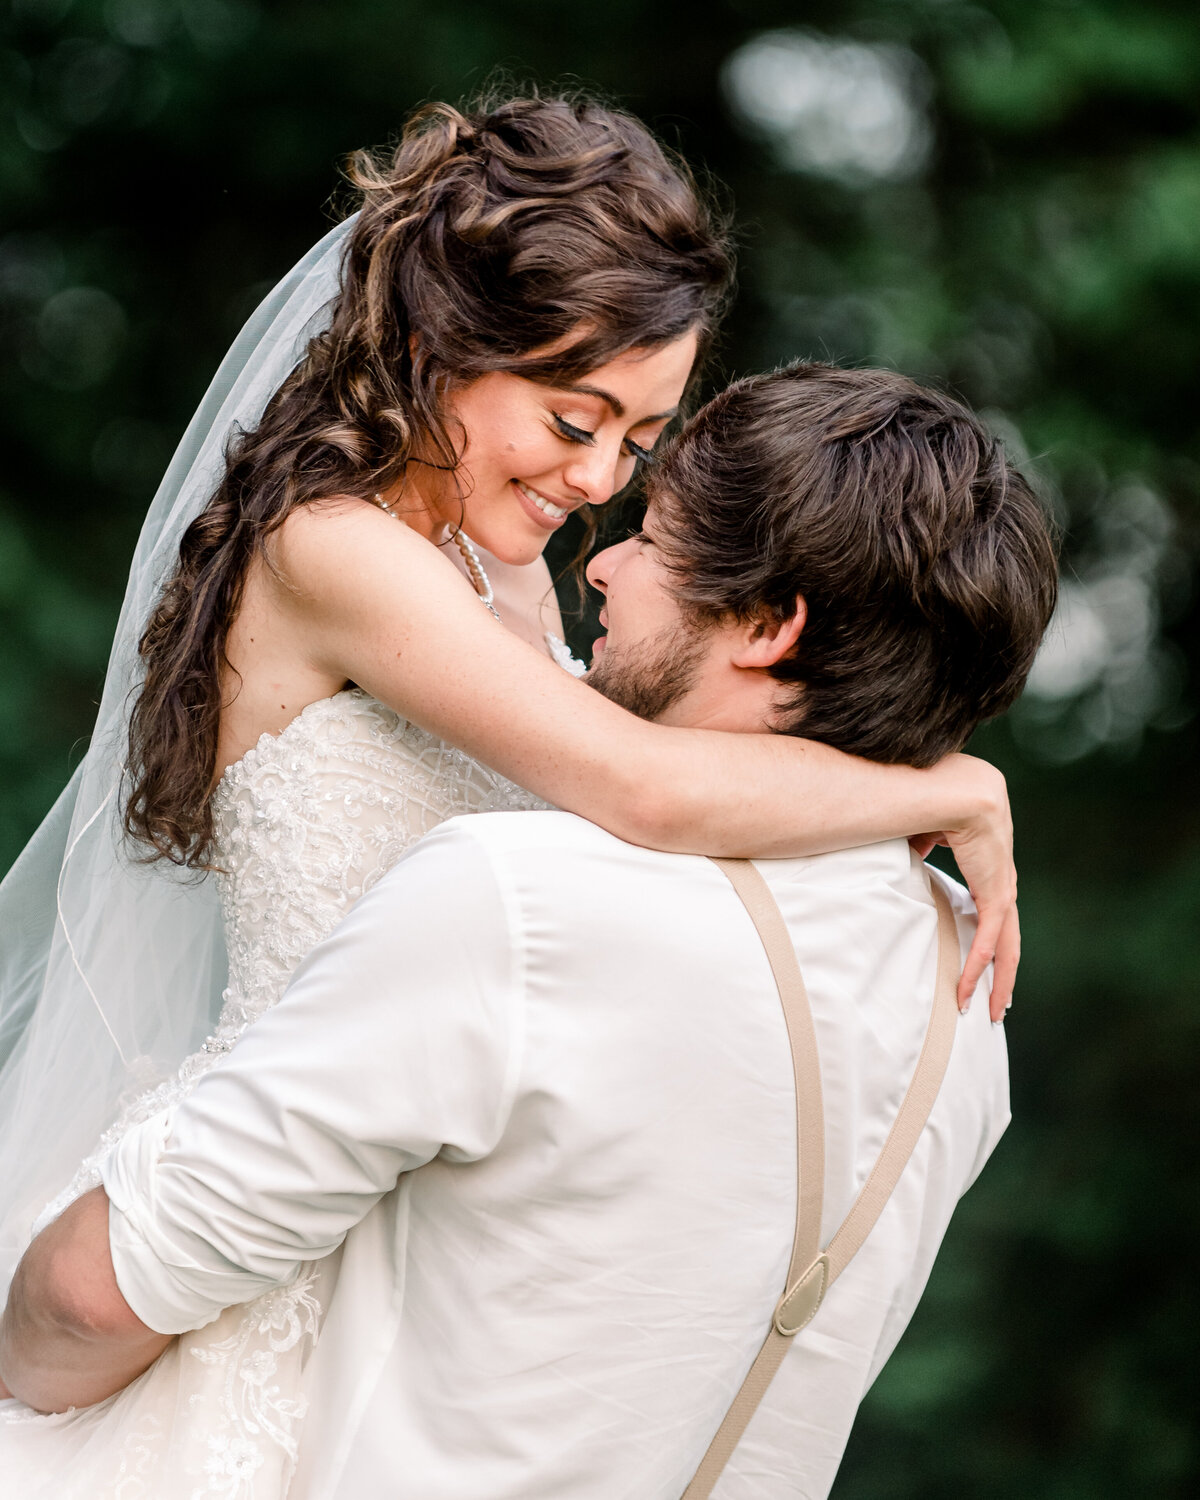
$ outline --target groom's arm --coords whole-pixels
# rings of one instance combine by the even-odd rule
[[[142,1373],[168,1345],[171,1337],[154,1332],[135,1315],[119,1290],[109,1249],[108,1232],[109,1201],[103,1189],[98,1187],[76,1201],[38,1236],[18,1266],[0,1328],[0,1394],[15,1396],[40,1412],[58,1411],[99,1401]]]
[[[105,1189],[80,1200],[60,1221],[63,1244],[34,1242],[14,1286],[9,1343],[0,1347],[0,1378],[28,1403],[49,1411],[100,1400],[139,1374],[178,1333],[210,1323],[223,1309],[293,1280],[302,1264],[329,1253],[404,1173],[444,1151],[460,1161],[486,1155],[504,1130],[515,1081],[510,1009],[520,988],[506,905],[488,856],[462,821],[437,830],[358,903],[346,920],[303,964],[279,1004],[252,1025],[231,1053],[180,1106],[130,1130],[104,1165]]]

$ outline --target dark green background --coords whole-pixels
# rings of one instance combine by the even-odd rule
[[[839,1500],[1194,1495],[1200,1482],[1190,1361],[1199,1328],[1195,1151],[1199,862],[1192,770],[1196,746],[1197,316],[1200,298],[1200,24],[1193,0],[844,0],[561,3],[382,0],[6,0],[0,32],[0,321],[0,626],[0,869],[7,866],[63,783],[87,738],[131,547],[163,464],[227,344],[255,300],[327,226],[345,152],[387,139],[420,99],[462,96],[499,65],[544,80],[574,76],[614,93],[725,182],[742,231],[741,290],[712,380],[805,354],[894,365],[953,388],[986,411],[1037,479],[1065,526],[1067,578],[1108,620],[1110,645],[1054,697],[1031,698],[977,741],[1008,773],[1018,825],[1026,951],[1010,1034],[1016,1123],[955,1222],[919,1315],[861,1412],[836,1491]],[[921,170],[895,179],[788,169],[770,140],[738,123],[721,89],[722,64],[756,35],[790,26],[919,57],[931,145]]]

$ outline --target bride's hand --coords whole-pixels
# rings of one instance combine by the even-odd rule
[[[1013,828],[1005,778],[995,767],[972,756],[956,756],[962,773],[976,783],[970,801],[975,809],[957,827],[910,840],[923,858],[938,843],[950,848],[978,909],[978,923],[956,994],[960,1008],[965,1009],[988,964],[995,962],[989,1006],[992,1021],[1001,1021],[1010,1004],[1020,955],[1020,930],[1016,903],[1017,879],[1013,855]]]

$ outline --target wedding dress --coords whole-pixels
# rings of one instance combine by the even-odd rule
[[[229,979],[217,1027],[174,1077],[130,1103],[44,1219],[99,1180],[99,1162],[125,1129],[180,1100],[209,1068],[218,1067],[246,1026],[278,1000],[298,963],[415,841],[446,818],[476,811],[543,807],[543,803],[453,747],[432,737],[355,688],[311,704],[277,736],[266,735],[225,773],[213,796],[220,901],[229,956]],[[337,1270],[337,1255],[308,1268],[295,1283],[225,1312],[217,1321],[176,1341],[155,1365],[118,1395],[85,1410],[44,1417],[16,1402],[0,1404],[0,1474],[10,1500],[270,1500],[285,1495],[305,1410],[304,1371]],[[397,1004],[404,1003],[403,976],[397,975]]]

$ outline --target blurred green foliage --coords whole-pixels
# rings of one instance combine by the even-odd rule
[[[1008,720],[981,733],[976,746],[1008,772],[1019,829],[1027,949],[1011,1032],[1015,1125],[959,1214],[917,1319],[864,1406],[835,1492],[838,1500],[991,1500],[1194,1495],[1200,1479],[1189,1362],[1200,1315],[1195,1134],[1200,863],[1194,795],[1198,442],[1194,368],[1200,343],[1200,28],[1193,0],[701,0],[688,5],[612,0],[603,7],[386,0],[8,0],[0,29],[0,382],[0,626],[0,869],[7,866],[54,797],[86,742],[129,554],[160,471],[226,345],[257,298],[326,227],[347,151],[386,140],[420,99],[462,96],[501,64],[519,78],[580,78],[621,98],[727,186],[743,238],[741,293],[710,381],[801,355],[890,364],[955,389],[984,411],[1041,486],[1064,528],[1066,608],[1030,693]]]

